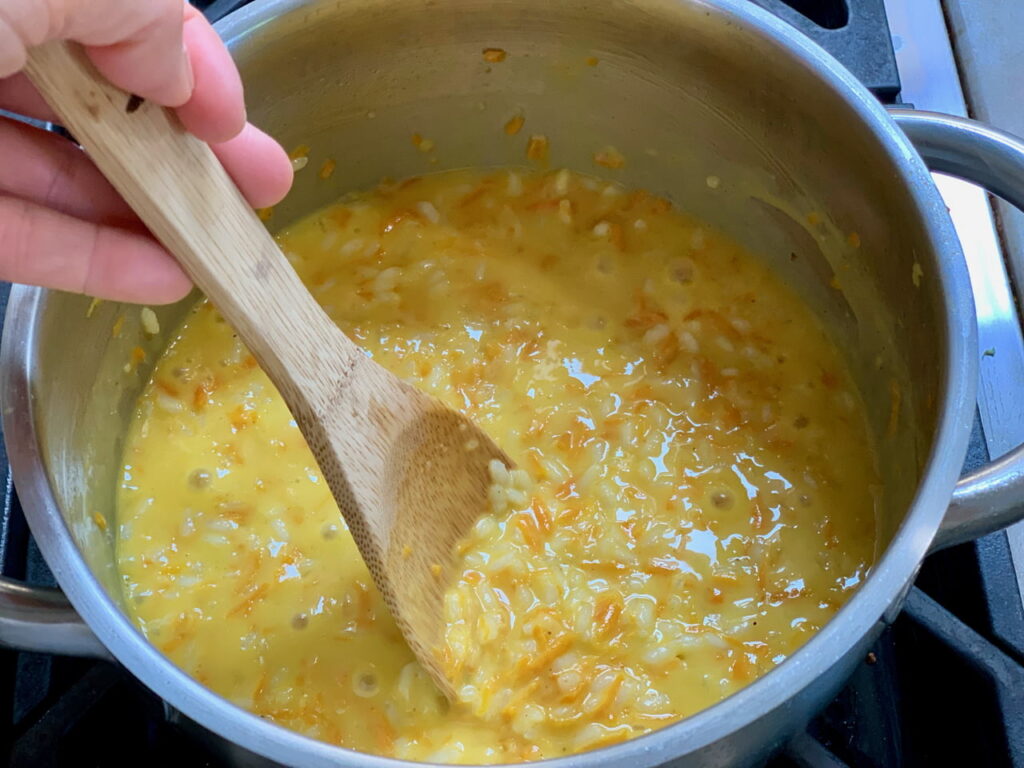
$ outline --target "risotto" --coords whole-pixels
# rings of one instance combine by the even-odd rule
[[[329,315],[378,362],[476,420],[515,460],[516,470],[494,465],[491,507],[453,554],[456,575],[445,593],[446,637],[440,655],[458,694],[447,703],[412,657],[375,588],[295,423],[267,378],[211,305],[202,301],[192,310],[144,388],[126,446],[116,521],[117,556],[128,608],[145,635],[186,673],[243,708],[318,739],[381,755],[461,763],[513,762],[559,756],[640,735],[708,707],[780,663],[830,618],[863,579],[872,562],[878,482],[863,406],[840,356],[809,309],[766,268],[729,239],[676,211],[665,200],[571,172],[455,171],[381,186],[315,214],[281,235],[281,247]]]

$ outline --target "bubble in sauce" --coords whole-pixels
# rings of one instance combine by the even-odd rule
[[[202,489],[207,487],[211,484],[213,477],[211,471],[201,468],[197,468],[189,475],[188,480],[190,486],[197,489]]]
[[[716,508],[723,509],[727,509],[731,507],[733,503],[733,497],[727,490],[718,490],[711,494],[711,502]]]
[[[678,259],[671,263],[669,270],[671,278],[675,281],[679,283],[685,284],[693,282],[695,270],[693,262],[688,259]]]
[[[365,669],[356,673],[353,677],[353,689],[356,695],[366,699],[377,695],[380,691],[380,685],[376,673],[371,669]]]

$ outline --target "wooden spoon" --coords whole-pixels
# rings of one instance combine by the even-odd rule
[[[118,90],[99,75],[78,46],[57,41],[30,50],[26,74],[104,174],[234,328],[281,393],[313,453],[377,585],[413,652],[446,694],[453,693],[436,657],[443,635],[442,594],[455,543],[488,508],[489,462],[495,458],[510,467],[509,458],[469,420],[391,374],[373,361],[336,327],[310,294],[206,144],[186,133],[172,113]]]

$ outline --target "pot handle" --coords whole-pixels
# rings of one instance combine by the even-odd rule
[[[0,646],[14,649],[111,660],[112,656],[59,590],[29,586],[0,576]]]
[[[1024,140],[972,120],[945,114],[894,108],[889,113],[911,141],[931,170],[957,177],[980,186],[1024,211]],[[950,507],[930,548],[934,551],[977,538],[1024,519],[1024,445],[984,467],[961,478],[956,487]]]

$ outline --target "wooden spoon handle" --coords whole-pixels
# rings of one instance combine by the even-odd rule
[[[107,178],[241,336],[292,408],[316,406],[300,393],[317,391],[308,384],[317,374],[319,361],[336,368],[339,361],[363,356],[359,348],[340,332],[304,287],[292,268],[207,145],[186,132],[172,112],[127,94],[105,81],[77,44],[53,42],[31,49],[26,69],[29,78]],[[306,386],[295,385],[299,376]]]

